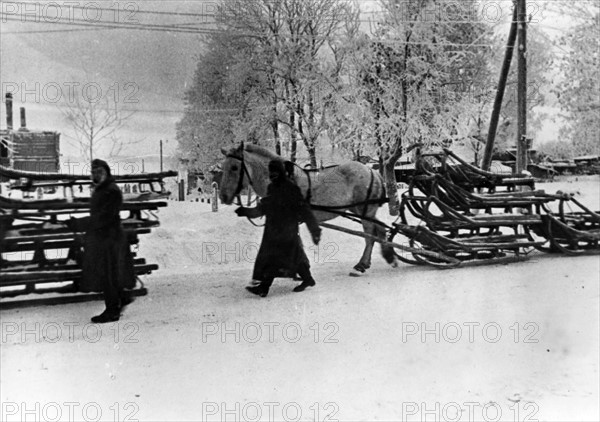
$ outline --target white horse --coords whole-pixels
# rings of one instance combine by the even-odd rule
[[[317,170],[306,170],[294,165],[294,176],[301,191],[310,204],[318,221],[325,221],[338,217],[345,209],[360,217],[364,232],[385,241],[386,233],[385,228],[373,222],[378,208],[386,202],[383,178],[367,166],[357,162],[348,163]],[[251,185],[259,197],[266,196],[269,181],[268,172],[268,163],[272,160],[286,161],[281,157],[263,147],[251,144],[243,145],[239,147],[221,151],[226,157],[222,165],[222,177],[220,189],[220,200],[226,204],[231,204],[236,196],[238,196],[244,187]],[[357,275],[370,267],[374,240],[366,238],[366,246],[358,263],[353,268],[357,271],[350,274]],[[393,266],[397,265],[396,256],[392,247],[382,244],[382,256]]]

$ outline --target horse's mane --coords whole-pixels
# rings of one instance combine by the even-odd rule
[[[264,147],[258,145],[252,144],[246,144],[245,143],[244,148],[246,151],[260,155],[270,160],[278,160],[283,161],[284,159],[280,156],[268,149]]]

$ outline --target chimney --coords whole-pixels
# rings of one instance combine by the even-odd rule
[[[20,130],[27,130],[26,127],[26,118],[25,109],[26,108],[22,107],[20,109],[20,115],[21,125]]]
[[[6,93],[6,97],[5,101],[6,107],[6,115],[7,129],[12,131],[13,127],[13,112],[12,108],[13,104],[13,100],[12,93]]]

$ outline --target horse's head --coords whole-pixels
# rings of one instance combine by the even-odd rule
[[[232,203],[236,195],[238,195],[245,184],[244,182],[243,157],[243,145],[229,149],[221,148],[221,152],[225,155],[225,159],[221,166],[222,170],[222,174],[221,183],[219,188],[220,192],[220,198],[223,203],[228,205]]]

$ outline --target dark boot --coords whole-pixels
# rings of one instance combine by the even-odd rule
[[[295,292],[300,292],[304,291],[307,287],[311,287],[317,285],[310,271],[310,267],[308,263],[305,263],[299,267],[297,272],[303,281],[300,285],[296,286],[293,290]]]
[[[135,300],[134,297],[128,296],[122,296],[120,300],[120,307],[121,311],[125,309],[124,308],[130,304]]]
[[[91,320],[94,323],[98,323],[98,324],[118,321],[120,317],[119,313],[116,313],[105,310],[104,312],[99,315],[92,317]]]
[[[269,290],[269,286],[267,286],[263,284],[258,284],[260,285],[248,286],[247,285],[246,290],[252,293],[261,297],[266,297],[268,294]]]
[[[316,282],[313,280],[315,279],[309,279],[308,281],[304,281],[293,289],[294,292],[300,292],[304,291],[307,287],[311,287],[316,285]]]

